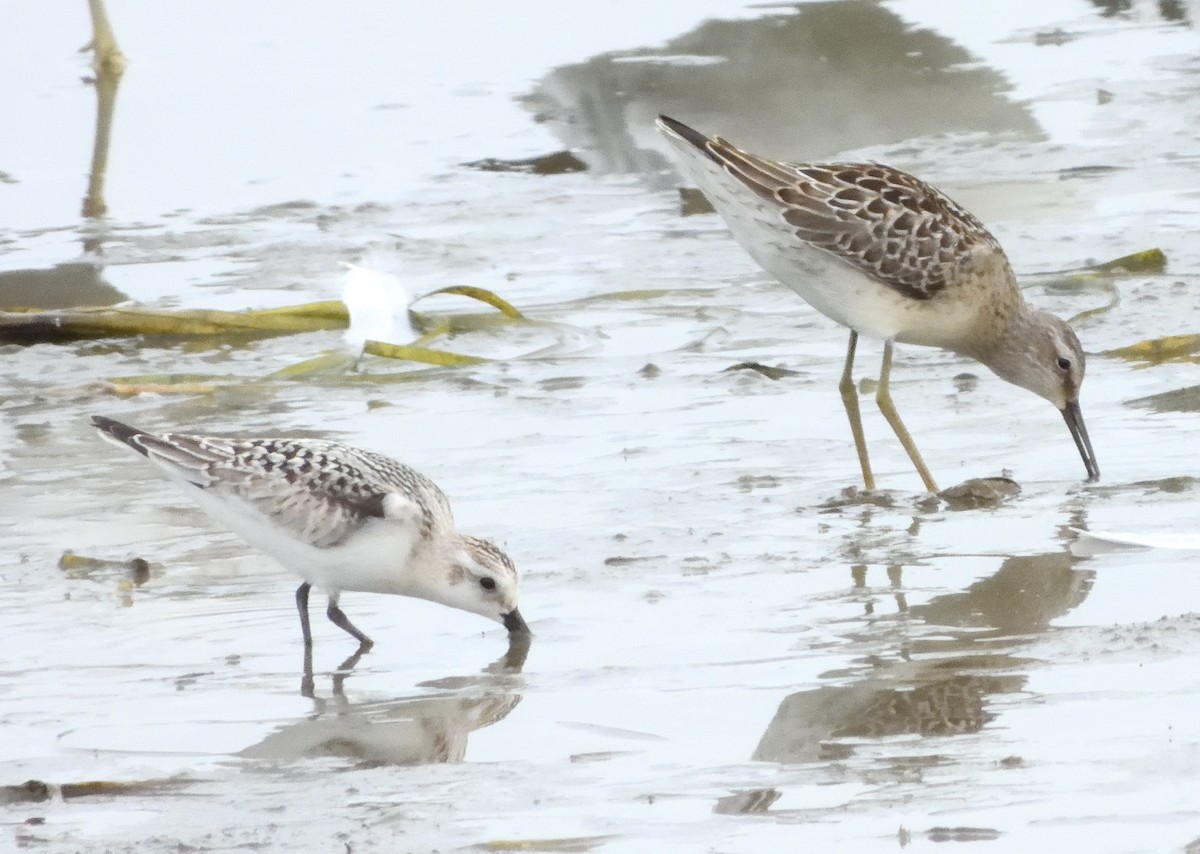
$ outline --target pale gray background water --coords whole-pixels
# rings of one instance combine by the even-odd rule
[[[0,348],[0,637],[0,787],[35,779],[65,787],[66,798],[0,805],[0,847],[45,851],[541,850],[660,851],[935,850],[940,828],[981,850],[1177,851],[1200,834],[1194,778],[1200,755],[1196,555],[1172,552],[1077,553],[1070,527],[1167,532],[1196,530],[1196,414],[1183,402],[1152,409],[1136,400],[1197,384],[1195,363],[1140,367],[1102,353],[1155,336],[1196,333],[1200,29],[1188,4],[1067,0],[974,4],[908,0],[767,6],[721,2],[516,3],[121,2],[108,8],[129,65],[118,95],[103,220],[80,219],[95,121],[84,4],[9,0],[0,71],[0,275],[85,262],[96,291],[161,307],[258,308],[337,296],[338,263],[399,235],[401,272],[415,292],[461,283],[491,287],[548,327],[501,327],[440,343],[500,361],[397,383],[322,380],[229,388],[213,396],[110,398],[95,381],[178,371],[253,379],[336,345],[336,332],[211,347],[140,341]],[[994,228],[1037,303],[1068,316],[1121,300],[1076,326],[1091,357],[1082,402],[1104,477],[1089,486],[1061,419],[1047,404],[948,354],[900,347],[893,395],[941,484],[1009,472],[1024,492],[998,510],[921,509],[918,479],[868,397],[864,408],[877,476],[895,506],[824,506],[859,478],[836,387],[846,335],[755,269],[715,216],[679,218],[675,178],[651,124],[659,110],[779,158],[867,157],[905,167],[942,186]],[[293,576],[214,527],[146,466],[97,440],[85,420],[98,411],[150,428],[329,435],[391,453],[425,470],[450,493],[464,529],[497,538],[525,571],[523,610],[537,635],[522,673],[484,672],[505,650],[502,629],[426,603],[350,594],[343,605],[378,644],[343,681],[331,677],[353,644],[322,619],[315,622],[316,700],[303,698]],[[1169,257],[1167,273],[1063,286],[1034,276],[1157,246]],[[463,162],[541,155],[567,146],[591,168],[555,177],[478,171]],[[152,577],[132,590],[118,567],[68,574],[56,566],[65,549],[104,559],[147,558]],[[749,359],[800,371],[779,382],[724,368]],[[97,779],[139,787],[76,798],[68,786]],[[860,372],[873,377],[880,347],[866,345]],[[603,295],[651,288],[662,295],[622,300]]]

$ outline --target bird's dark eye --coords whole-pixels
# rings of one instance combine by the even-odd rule
[[[1057,360],[1057,365],[1060,369],[1064,371],[1068,371],[1071,367],[1071,361],[1064,357],[1059,357]]]
[[[483,577],[478,581],[481,587],[486,590],[491,591],[496,589],[496,581],[490,577]]]

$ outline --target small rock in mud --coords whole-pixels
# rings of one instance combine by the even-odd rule
[[[51,786],[39,780],[28,780],[24,784],[0,786],[0,804],[8,804],[34,802],[41,802],[49,800],[52,795]]]
[[[462,164],[466,167],[491,172],[517,172],[541,175],[553,175],[587,171],[587,164],[571,153],[565,150],[530,158],[507,160],[488,158]]]
[[[893,509],[896,505],[896,500],[893,493],[877,490],[867,490],[854,486],[844,488],[839,495],[828,499],[820,504],[818,508],[820,512],[835,512],[847,507],[866,506],[874,506]]]
[[[937,494],[951,510],[960,510],[999,506],[1006,500],[1020,493],[1020,486],[1015,480],[1003,477],[990,477],[988,478],[972,478],[960,484],[941,491]]]

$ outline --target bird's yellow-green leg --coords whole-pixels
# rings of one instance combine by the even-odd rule
[[[889,378],[892,361],[893,341],[890,339],[885,342],[883,358],[876,397],[877,404],[916,468],[927,490],[937,492],[938,488],[912,438],[902,421],[891,398],[889,388]]]
[[[862,471],[865,489],[874,490],[875,486],[868,455],[862,424],[857,392],[852,375],[852,369],[857,345],[858,333],[851,329],[848,345],[845,367],[838,387],[847,413]]]

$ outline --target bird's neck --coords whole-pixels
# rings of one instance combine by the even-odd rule
[[[964,339],[960,353],[989,365],[1026,337],[1026,330],[1037,325],[1037,312],[1026,303],[1014,279],[1006,299],[991,300],[975,319],[971,335]]]
[[[1022,301],[1013,311],[985,333],[980,335],[980,351],[974,357],[985,364],[996,374],[1006,381],[1037,391],[1028,385],[1028,377],[1033,375],[1039,352],[1030,343],[1043,337],[1043,329],[1046,325],[1047,313],[1031,308]]]
[[[414,586],[419,590],[414,595],[454,607],[462,607],[457,601],[460,586],[471,582],[467,572],[463,567],[468,549],[467,539],[456,532],[443,532],[435,534],[414,549],[413,557],[426,569],[413,578]]]

